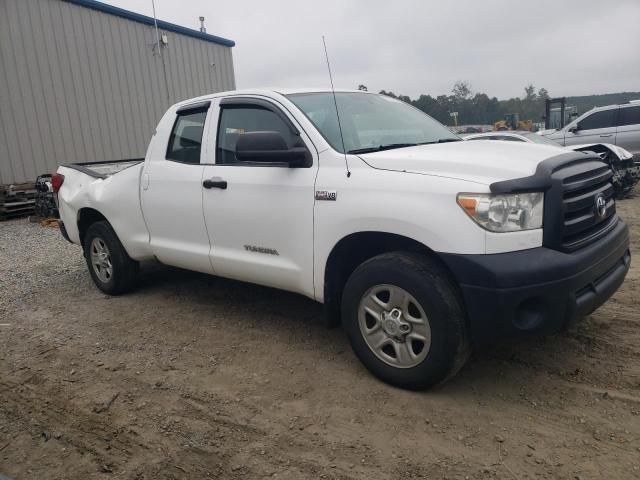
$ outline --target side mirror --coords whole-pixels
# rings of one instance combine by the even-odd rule
[[[568,132],[574,133],[579,130],[580,130],[579,124],[573,124],[568,130]]]
[[[254,132],[249,132],[239,135],[236,145],[236,156],[239,161],[244,162],[278,164],[284,163],[291,167],[307,167],[311,166],[311,157],[306,147],[300,146],[289,148],[284,138],[279,132],[273,131],[256,131]]]

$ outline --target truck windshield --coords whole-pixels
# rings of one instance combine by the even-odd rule
[[[341,140],[333,94],[329,92],[311,93],[291,94],[287,96],[309,119],[333,148],[341,153],[364,153],[410,146],[456,141],[461,140],[446,127],[421,111],[399,100],[379,94],[335,92],[344,140],[344,150]]]

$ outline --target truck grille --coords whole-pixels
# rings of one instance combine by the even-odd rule
[[[565,152],[539,163],[532,176],[492,183],[490,187],[493,194],[545,191],[542,246],[556,250],[569,252],[588,246],[616,230],[619,225],[616,209],[612,179],[613,173],[610,167],[598,156],[592,152]]]
[[[613,173],[609,167],[599,162],[589,162],[574,164],[555,172],[554,177],[561,179],[562,193],[563,220],[561,229],[560,242],[561,250],[572,251],[588,245],[605,235],[615,227],[618,220],[616,212],[613,186],[611,180]],[[596,202],[601,195],[606,206],[606,212],[603,216],[598,211]]]

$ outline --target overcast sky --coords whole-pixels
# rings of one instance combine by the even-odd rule
[[[199,28],[198,16],[205,15],[207,32],[236,41],[233,51],[237,88],[266,87],[304,87],[329,85],[321,37],[326,37],[336,88],[355,88],[362,83],[372,91],[387,90],[415,97],[421,93],[436,95],[449,94],[455,81],[462,79],[470,81],[473,90],[502,98],[522,95],[524,86],[530,83],[547,88],[553,97],[640,90],[640,0],[536,0],[532,1],[414,0],[271,0],[224,1],[220,0],[155,0],[158,18],[192,28]],[[151,0],[102,0],[114,5],[152,16]]]

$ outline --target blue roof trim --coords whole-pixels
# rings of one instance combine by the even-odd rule
[[[64,1],[103,12],[141,23],[153,26],[155,20],[151,17],[93,0],[62,0]],[[235,47],[235,41],[205,33],[160,20],[157,20],[158,28],[196,38],[229,47]]]

